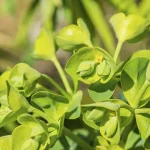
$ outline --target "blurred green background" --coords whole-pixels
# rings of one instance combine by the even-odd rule
[[[56,72],[54,67],[50,62],[40,61],[34,61],[31,56],[34,49],[34,43],[40,31],[43,26],[53,31],[54,34],[67,24],[76,24],[77,18],[82,17],[87,24],[90,30],[92,40],[95,46],[99,46],[107,50],[112,54],[116,46],[117,41],[111,27],[109,23],[109,19],[114,13],[122,11],[127,14],[132,13],[137,13],[142,15],[150,19],[150,5],[149,0],[124,0],[126,1],[118,0],[0,0],[0,72],[2,72],[8,68],[19,62],[25,62],[33,66],[42,72],[57,77],[54,73]],[[129,44],[125,43],[122,50],[121,55],[121,59],[126,59],[134,51],[142,49],[149,49],[149,34],[144,40],[135,44]],[[70,54],[60,50],[57,54],[63,66],[64,66],[66,61]]]

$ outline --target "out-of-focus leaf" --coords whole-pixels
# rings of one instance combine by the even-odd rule
[[[119,41],[125,42],[124,41],[132,39],[136,37],[145,31],[149,25],[150,24],[148,20],[145,20],[147,19],[139,15],[133,14],[131,14],[127,16],[123,13],[118,13],[114,15],[113,15],[110,20],[110,22],[112,25],[115,31],[117,37]],[[135,23],[136,21],[136,25]]]
[[[52,35],[53,34],[49,32],[44,29],[42,29],[35,43],[35,49],[33,55],[34,58],[46,60],[51,60],[55,54],[55,48],[53,39]]]
[[[121,12],[128,13],[126,14],[137,13],[138,11],[138,7],[135,1],[133,0],[124,0],[126,1],[118,0],[108,0],[111,4],[112,5],[118,10]]]
[[[3,150],[12,150],[12,142],[11,135],[6,135],[8,136],[4,136],[0,137],[0,149]]]
[[[140,50],[134,53],[133,54],[130,58],[130,60],[134,59],[138,57],[142,57],[146,58],[150,60],[150,50],[147,50],[143,49],[145,50]]]
[[[101,37],[106,49],[107,49],[110,54],[114,54],[113,53],[115,49],[114,40],[110,30],[105,19],[102,9],[100,6],[98,1],[88,0],[82,0],[83,5],[92,23],[99,35]]]
[[[79,47],[84,45],[87,46],[91,46],[91,43],[89,34],[85,28],[85,24],[84,26],[84,30],[83,27],[83,20],[82,23],[82,27],[81,24],[81,20],[78,21],[79,25],[80,26],[74,25],[69,25],[65,27],[56,34],[56,42],[58,46],[64,50],[71,51],[72,51]]]
[[[0,84],[1,82],[0,87],[0,91],[6,90],[5,91],[7,90],[7,86],[6,81],[8,80],[11,73],[11,69],[9,70],[8,70],[1,74],[0,79]]]

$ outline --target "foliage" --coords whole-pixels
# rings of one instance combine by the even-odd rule
[[[0,127],[4,127],[13,122],[17,122],[18,124],[10,135],[0,136],[0,143],[1,149],[8,150],[35,150],[62,149],[111,150],[125,150],[143,148],[146,150],[150,149],[150,91],[150,51],[146,50],[135,52],[130,58],[120,63],[118,59],[123,42],[128,42],[140,40],[144,37],[138,37],[149,30],[150,23],[148,19],[136,14],[125,15],[124,13],[117,13],[111,17],[110,21],[118,39],[118,43],[113,56],[105,50],[99,47],[94,47],[90,38],[90,33],[87,26],[82,19],[78,19],[77,25],[69,25],[54,35],[47,29],[42,29],[40,34],[35,43],[35,50],[32,56],[37,59],[49,60],[53,62],[56,67],[64,85],[64,89],[50,77],[39,72],[24,63],[20,63],[16,65],[11,69],[3,73],[0,77],[1,84],[0,87],[0,111],[1,115],[0,122]],[[70,84],[56,56],[56,46],[68,51],[73,52],[65,67],[66,72],[70,75],[73,85]],[[67,119],[73,121],[73,119],[81,119],[85,124],[85,129],[79,131],[73,132],[66,128],[64,124]],[[82,104],[83,92],[78,87],[79,80],[89,86],[88,91],[94,103]],[[114,98],[113,94],[117,86],[121,88],[125,97],[125,101],[119,98]],[[59,92],[51,91],[42,85],[41,80],[44,80],[55,87]],[[91,141],[89,145],[84,139],[89,140],[89,136],[93,136]]]

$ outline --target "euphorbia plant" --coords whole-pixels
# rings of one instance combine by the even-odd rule
[[[32,150],[65,149],[106,150],[123,150],[146,149],[150,149],[150,62],[150,50],[142,50],[134,53],[128,60],[120,63],[118,59],[123,42],[135,42],[142,39],[149,29],[150,22],[146,19],[135,14],[126,15],[122,13],[118,13],[111,17],[110,21],[115,31],[118,41],[118,43],[113,57],[105,50],[101,48],[93,46],[90,38],[90,34],[86,25],[82,19],[78,19],[77,25],[70,25],[65,27],[54,36],[46,29],[42,29],[40,34],[35,43],[35,50],[32,56],[37,59],[41,59],[53,62],[57,69],[64,85],[64,89],[55,81],[50,77],[37,71],[26,64],[20,63],[3,73],[0,77],[0,115],[0,127],[5,127],[8,123],[17,122],[18,124],[12,132],[12,134],[0,137],[0,148],[3,150]],[[70,84],[56,56],[56,46],[64,50],[73,52],[65,67],[66,72],[71,76],[73,85]],[[84,130],[72,132],[63,125],[66,119],[74,120],[78,118],[82,119],[85,124],[85,130],[89,133],[85,135]],[[87,104],[82,104],[82,98],[83,94],[81,90],[78,90],[78,82],[80,81],[89,85],[88,92],[94,103]],[[114,99],[113,94],[117,86],[121,88],[124,94],[124,99]],[[88,134],[92,134],[93,140],[90,144],[75,134],[80,133],[88,139]],[[52,91],[43,85],[43,80],[54,86],[58,92]],[[77,144],[71,145],[70,139]]]

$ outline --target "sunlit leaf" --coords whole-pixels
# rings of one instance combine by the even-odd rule
[[[24,63],[20,63],[13,67],[13,68],[11,72],[9,80],[12,85],[17,88],[23,88],[25,91],[26,96],[30,96],[34,90],[35,87],[37,82],[41,75],[39,72],[32,68],[28,65]]]
[[[60,117],[62,117],[67,110],[68,108],[68,103],[69,103],[67,99],[64,97],[60,95],[53,94],[45,91],[43,91],[35,93],[32,97],[32,101],[33,105],[34,105],[41,109],[46,113],[47,117],[50,117],[55,119],[56,120],[60,119]]]
[[[149,100],[150,94],[149,95],[150,88],[145,89],[145,91],[141,96],[139,100],[139,105],[136,98],[138,94],[142,87],[143,86],[146,84],[146,75],[147,67],[149,63],[149,60],[143,57],[140,58],[136,58],[127,62],[127,63],[124,68],[121,75],[121,82],[124,93],[125,96],[127,100],[132,107],[137,107],[145,105]]]
[[[11,135],[7,135],[9,136],[1,136],[0,139],[0,150],[12,150],[12,142]]]
[[[35,49],[33,55],[34,58],[46,60],[51,60],[55,54],[55,48],[53,39],[52,35],[53,34],[49,32],[51,31],[47,31],[44,29],[42,29],[35,43]]]
[[[139,15],[135,14],[131,14],[127,16],[123,13],[118,13],[114,15],[113,15],[110,20],[110,22],[112,25],[115,31],[116,35],[118,39],[118,40],[123,42],[127,40],[129,40],[136,37],[137,36],[144,32],[147,28],[149,24],[149,21],[145,18]]]
[[[71,100],[70,100],[66,114],[66,118],[71,119],[75,119],[79,117],[81,113],[81,105],[82,95],[83,95],[82,91],[77,91],[79,92],[75,93]]]

